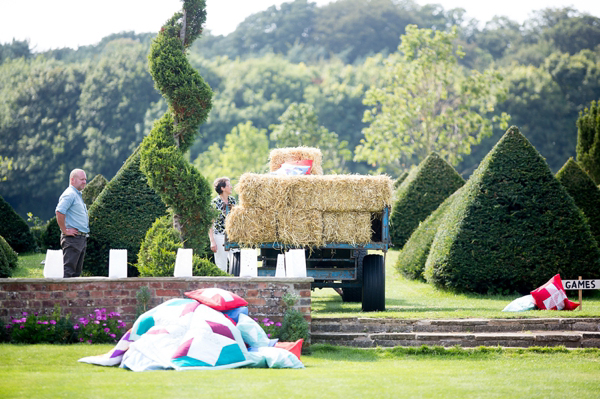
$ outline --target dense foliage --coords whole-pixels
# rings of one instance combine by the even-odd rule
[[[569,8],[539,10],[522,24],[500,16],[480,25],[466,18],[463,9],[445,9],[435,4],[420,5],[413,1],[371,0],[339,0],[320,7],[306,0],[284,2],[249,17],[227,36],[214,36],[206,32],[187,49],[189,61],[214,90],[210,116],[199,129],[189,153],[192,161],[215,143],[223,150],[226,137],[236,126],[249,122],[262,132],[275,124],[292,103],[313,105],[320,126],[337,134],[340,142],[347,141],[349,150],[354,152],[367,125],[362,119],[367,106],[363,102],[366,91],[383,83],[383,59],[396,51],[408,24],[447,33],[456,25],[458,35],[454,44],[462,46],[465,56],[458,59],[459,65],[480,71],[496,66],[508,91],[504,102],[496,106],[493,115],[511,114],[511,120],[545,158],[555,173],[571,157],[576,156],[577,129],[575,123],[579,114],[600,93],[600,53],[598,33],[600,19]],[[147,56],[154,33],[121,32],[107,36],[95,45],[36,53],[25,40],[0,45],[0,194],[22,216],[31,211],[45,220],[51,218],[59,195],[65,187],[69,170],[82,166],[91,177],[101,174],[110,180],[168,107],[155,89],[147,67]],[[468,176],[504,133],[504,129],[494,129],[492,136],[475,145],[455,168],[464,176]],[[352,173],[371,173],[374,167],[364,162],[350,162],[344,164]],[[420,161],[411,159],[400,162],[395,177]],[[267,142],[270,148],[277,146],[277,142]]]
[[[577,162],[570,158],[564,166],[559,171],[556,175],[557,178],[574,200],[576,204],[583,212],[586,217],[595,240],[600,246],[600,189],[586,172],[581,167]]]
[[[437,231],[426,263],[425,276],[428,281],[439,287],[455,290],[483,293],[514,292],[526,293],[544,283],[556,273],[560,273],[562,278],[571,279],[581,276],[592,279],[600,277],[600,252],[581,211],[558,180],[554,177],[543,158],[514,125],[485,158],[454,200]]]
[[[172,225],[172,215],[166,215],[157,219],[147,232],[139,250],[137,267],[139,271],[139,275],[143,277],[164,277],[173,276],[178,248],[183,248],[183,245],[180,234]],[[195,254],[193,256],[193,275],[198,276],[226,276],[227,274],[219,269],[214,263]]]
[[[141,241],[156,218],[166,213],[166,208],[154,190],[148,186],[146,177],[140,170],[140,152],[136,150],[125,163],[116,176],[112,179],[89,209],[90,235],[88,241],[83,269],[85,274],[97,276],[108,276],[109,249],[127,249],[128,261],[128,276],[135,276],[139,273],[134,266]]]
[[[6,201],[0,195],[0,234],[17,253],[31,252],[36,250],[36,243],[28,225],[22,217],[18,215],[8,202]]]
[[[443,201],[464,185],[465,181],[453,168],[436,153],[432,153],[421,162],[418,167],[412,170],[399,187],[396,194],[396,201],[393,206],[391,217],[391,223],[390,232],[392,244],[398,249],[402,248],[413,232]]]
[[[210,204],[212,191],[210,185],[198,170],[186,160],[185,153],[193,143],[199,127],[206,119],[211,108],[212,91],[197,71],[191,66],[186,57],[185,51],[200,34],[206,17],[204,0],[186,0],[183,13],[176,13],[161,29],[157,37],[153,42],[149,57],[149,68],[156,85],[167,101],[169,108],[162,118],[155,123],[150,135],[143,140],[140,149],[140,168],[147,177],[149,185],[159,194],[163,202],[173,209],[173,224],[186,248],[192,248],[197,255],[201,256],[205,254],[208,241],[208,231],[216,214]]]
[[[89,208],[104,188],[108,183],[107,179],[103,175],[99,174],[94,177],[86,186],[82,192],[82,196],[85,203],[88,208]]]
[[[596,185],[600,185],[600,113],[598,109],[600,106],[600,102],[592,101],[590,107],[581,112],[577,121],[578,134],[577,137],[577,160],[592,179]]]
[[[0,278],[7,278],[12,276],[12,272],[17,268],[18,264],[18,257],[17,253],[13,250],[3,237],[0,234]]]
[[[447,210],[458,195],[460,188],[449,197],[414,230],[400,252],[395,267],[397,271],[409,279],[418,280],[425,280],[424,273],[426,261],[437,230],[442,222]]]
[[[56,217],[52,217],[47,223],[44,227],[41,237],[41,244],[40,248],[44,251],[48,249],[56,250],[61,249],[60,242],[61,232],[57,222]]]

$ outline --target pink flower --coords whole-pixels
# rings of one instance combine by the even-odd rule
[[[80,328],[78,324],[76,324],[73,326],[74,330],[76,330]]]
[[[50,324],[55,325],[57,322],[54,320],[50,320]]]

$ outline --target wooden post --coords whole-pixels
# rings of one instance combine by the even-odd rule
[[[582,310],[582,291],[580,288],[579,293],[579,302],[580,304],[579,308],[581,312]],[[579,276],[578,280],[582,280],[582,276]]]

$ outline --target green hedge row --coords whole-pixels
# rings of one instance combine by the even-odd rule
[[[128,276],[138,276],[138,271],[135,265],[141,243],[147,231],[155,220],[166,213],[166,208],[158,196],[148,184],[146,177],[140,170],[140,156],[138,148],[127,160],[117,174],[107,185],[89,209],[90,231],[84,264],[84,274],[96,276],[108,276],[109,249],[128,249]]]
[[[553,175],[544,159],[514,125],[506,133],[485,158],[448,209],[435,237],[426,263],[425,278],[436,286],[454,290],[484,293],[527,293],[541,285],[558,272],[564,280],[583,276],[587,279],[600,279],[600,252],[583,214],[567,191]]]
[[[570,158],[564,166],[557,172],[556,177],[566,189],[574,200],[576,204],[583,212],[586,217],[593,235],[596,241],[600,246],[600,190],[591,178],[581,167],[577,162]]]
[[[18,253],[23,253],[36,251],[37,247],[34,236],[30,231],[30,229],[25,220],[15,212],[11,205],[0,196],[0,236],[2,236],[11,247],[12,249]]]
[[[90,207],[108,183],[107,179],[102,175],[98,174],[87,184],[82,193],[83,199],[88,208]]]
[[[449,197],[430,215],[426,218],[412,234],[400,252],[395,266],[399,273],[410,279],[425,281],[424,273],[426,261],[429,254],[430,248],[439,227],[442,222],[447,210],[461,191],[461,187]]]
[[[435,152],[428,156],[414,169],[408,175],[399,186],[396,195],[396,201],[392,209],[390,233],[392,244],[397,248],[402,248],[414,230],[447,198],[465,183],[464,179],[455,171],[453,167],[441,158]]]
[[[17,253],[13,250],[6,240],[0,235],[0,278],[8,278],[12,276],[13,271],[17,268],[18,264],[18,257]]]

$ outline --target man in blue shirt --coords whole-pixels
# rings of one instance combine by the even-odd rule
[[[89,223],[87,209],[82,197],[82,192],[86,185],[87,180],[85,172],[80,169],[74,169],[70,174],[70,185],[61,195],[55,212],[58,224],[61,230],[61,239],[60,241],[63,252],[64,266],[64,277],[79,277],[81,274],[89,230]]]

